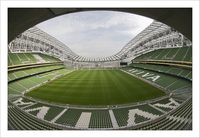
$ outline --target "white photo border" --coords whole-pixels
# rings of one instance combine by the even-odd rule
[[[199,63],[199,37],[199,0],[182,0],[168,1],[160,0],[162,1],[154,0],[156,1],[148,0],[145,1],[141,0],[135,1],[137,0],[130,1],[126,0],[120,1],[86,1],[81,0],[71,1],[58,1],[60,0],[52,1],[48,0],[42,1],[22,1],[10,0],[8,1],[1,1],[1,5],[0,10],[1,15],[0,26],[1,24],[0,32],[1,36],[0,61],[0,97],[1,98],[0,103],[0,126],[1,124],[0,133],[0,137],[18,137],[22,138],[35,137],[49,137],[47,138],[56,137],[117,137],[155,137],[153,138],[162,137],[199,137],[199,101],[199,91],[200,93],[199,84],[200,84],[199,77],[199,70],[200,72]],[[141,8],[192,8],[193,12],[193,40],[193,77],[193,130],[183,131],[130,131],[132,130],[126,131],[67,131],[23,131],[7,130],[7,100],[7,86],[8,88],[7,79],[7,62],[8,28],[8,8],[13,8],[17,7],[22,7],[27,8],[31,7],[38,8],[48,7],[57,8],[61,7],[68,8],[78,7],[79,8]]]

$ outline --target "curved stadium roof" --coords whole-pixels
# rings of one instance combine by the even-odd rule
[[[134,55],[129,53],[131,53],[135,51],[140,50],[144,47],[146,43],[153,42],[156,36],[162,33],[165,33],[171,30],[171,27],[168,26],[160,22],[156,21],[155,21],[152,23],[141,32],[135,37],[131,40],[117,53],[111,56],[99,58],[88,58],[79,55],[74,52],[66,45],[47,33],[36,27],[31,28],[26,31],[20,35],[14,40],[12,41],[20,41],[20,43],[27,43],[27,40],[30,44],[30,45],[34,43],[35,46],[40,47],[40,52],[44,52],[52,54],[64,59],[67,59],[80,62],[97,62],[112,61],[121,60]],[[54,49],[54,52],[52,53],[51,49]],[[178,38],[178,34],[176,34],[177,36]]]

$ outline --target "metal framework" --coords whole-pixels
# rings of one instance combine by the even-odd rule
[[[130,41],[117,53],[108,57],[91,58],[87,58],[76,54],[67,46],[53,37],[36,27],[31,28],[24,32],[15,39],[9,43],[9,48],[10,52],[38,52],[46,54],[57,57],[64,61],[72,61],[72,63],[79,63],[86,62],[86,64],[92,63],[99,64],[106,62],[107,65],[110,62],[128,60],[129,61],[134,58],[140,55],[153,50],[163,48],[178,47],[187,46],[191,46],[191,41],[186,38],[180,33],[174,29],[158,21],[155,21],[151,24],[135,37]]]
[[[61,59],[62,60],[68,59],[72,60],[77,57],[79,56],[76,54],[69,48],[64,44],[48,34],[36,27],[32,27],[34,28],[31,28],[21,34],[9,44],[9,50],[14,53],[27,52],[37,52],[47,54]]]

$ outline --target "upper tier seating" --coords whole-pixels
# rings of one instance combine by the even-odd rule
[[[144,54],[135,58],[134,61],[149,60],[164,60],[181,61],[187,61],[191,62],[192,60],[192,47],[181,47],[179,48],[168,48],[155,50]]]
[[[40,63],[51,62],[56,62],[60,61],[60,60],[54,57],[46,55],[39,53],[9,53],[8,56],[8,66],[18,65],[23,64]]]

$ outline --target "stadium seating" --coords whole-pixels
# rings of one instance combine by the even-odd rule
[[[157,21],[154,21],[131,40],[117,53],[107,57],[90,58],[81,56],[75,53],[65,44],[35,26],[20,34],[8,44],[8,130],[110,130],[114,129],[125,130],[192,130],[192,46],[192,42],[179,32],[173,28]]]
[[[187,89],[192,87],[192,85],[191,81],[187,80],[174,76],[169,75],[165,73],[157,72],[159,71],[148,70],[140,68],[139,68],[127,67],[129,68],[124,68],[122,69],[134,75],[139,77],[140,78],[145,79],[153,84],[157,84],[160,88],[161,87],[169,93],[171,92],[175,92],[177,91],[186,89],[190,91],[187,92],[191,92],[191,89]],[[147,73],[152,74],[160,77],[154,81],[154,80],[147,78],[149,77],[144,77],[144,73],[145,74]]]
[[[89,128],[111,128],[113,127],[112,124],[110,116],[108,111],[104,110],[98,110],[90,112],[92,113],[90,121]]]
[[[41,74],[33,76],[19,80],[15,81],[11,83],[9,83],[8,88],[9,95],[10,94],[21,94],[27,90],[43,83],[57,76],[63,75],[70,72],[70,70],[64,69],[59,69],[61,70],[57,70]]]
[[[192,129],[191,125],[192,115],[192,100],[190,97],[186,102],[175,111],[163,118],[162,119],[144,126],[135,128],[137,130],[190,130]]]
[[[75,127],[76,124],[81,114],[82,110],[74,109],[68,109],[67,112],[64,113],[55,123],[56,123],[68,126]]]
[[[130,66],[138,68],[146,69],[149,70],[161,72],[169,74],[178,76],[184,78],[191,80],[192,78],[192,70],[190,69],[186,69],[178,67],[168,66],[160,65],[150,64],[134,63],[135,64],[131,64]]]
[[[51,105],[47,104],[37,101],[37,103],[33,105],[28,107],[19,105],[17,107],[10,102],[8,110],[9,118],[9,129],[32,130],[73,129],[113,129],[114,127],[113,122],[109,113],[109,109],[100,110],[96,109],[90,109],[68,108],[70,107],[65,108],[62,106]],[[158,108],[154,105],[158,104],[166,104],[170,101],[168,97],[164,98],[166,99],[158,100],[155,102],[148,102],[148,104],[138,105],[131,105],[112,109],[114,117],[117,121],[116,124],[115,129],[122,129],[147,130],[170,130],[191,129],[191,100],[186,103],[182,106],[181,104],[186,99],[179,99],[175,98],[177,102],[181,105],[175,112],[171,108],[161,107]],[[163,67],[163,72],[165,73],[158,72],[157,68],[153,66],[139,66],[135,67],[133,64],[133,66],[125,68],[122,70],[132,73],[137,76],[142,78],[143,74],[134,74],[132,69],[136,69],[140,71],[147,71],[154,74],[162,76],[157,80],[153,83],[155,83],[171,92],[175,90],[179,89],[186,85],[191,88],[191,82],[175,76],[166,75],[174,72],[170,72],[169,69],[175,69],[170,66],[168,70]],[[45,73],[15,81],[9,84],[9,94],[19,94],[25,91],[50,79],[54,76],[66,73],[67,69],[61,69],[51,72]],[[31,69],[16,71],[14,75],[8,76],[14,79],[14,76],[20,77],[24,75],[38,72],[59,67],[61,66],[51,66],[47,67],[43,67]],[[43,120],[39,120],[37,116],[38,112],[32,109],[36,108],[46,106],[50,107]],[[81,116],[85,113],[91,115],[86,119],[81,119]],[[156,123],[149,124],[149,122],[153,121],[158,119],[159,121],[154,122]],[[31,101],[25,98],[24,102],[29,102]],[[167,116],[165,114],[169,112],[174,112]],[[137,114],[134,114],[136,110]],[[174,86],[171,84],[176,84]],[[160,68],[162,69],[162,65]],[[149,67],[149,69],[145,68]],[[32,115],[32,117],[28,116]]]
[[[50,65],[52,66],[40,67],[34,68],[21,70],[10,72],[8,75],[8,80],[11,81],[21,78],[26,77],[24,76],[29,76],[35,74],[36,74],[47,71],[52,71],[56,69],[60,69],[65,67],[63,65],[57,66]]]
[[[168,48],[160,49],[150,52],[147,53],[137,57],[137,58],[133,59],[136,61],[143,60],[164,60],[181,61],[192,61],[192,47],[182,47],[178,48]]]
[[[31,53],[8,53],[8,64],[9,66],[14,65],[33,63],[36,63],[36,59],[34,57]]]
[[[22,99],[16,97],[12,99],[9,103],[9,109],[8,107],[9,115],[9,124],[11,128],[18,129],[29,130],[58,129],[110,129],[114,128],[109,111],[112,109],[84,109],[76,107],[67,107],[63,105],[57,106],[35,100],[24,98],[26,97],[21,97]],[[172,97],[166,97],[166,98],[152,102],[149,102],[149,104],[136,105],[132,105],[118,107],[114,107],[112,110],[115,118],[117,122],[117,129],[122,129],[147,130],[151,129],[152,130],[162,129],[165,130],[187,129],[189,129],[185,127],[191,127],[191,119],[192,115],[191,104],[191,98],[186,101],[182,101]],[[158,108],[152,105],[161,104],[168,105],[171,99],[175,100],[178,104],[176,110],[164,110],[164,108]],[[44,118],[39,120],[38,113],[43,113],[37,109],[42,107],[48,107],[49,111],[44,113]],[[81,116],[84,114],[85,115],[82,119]],[[174,103],[169,105],[173,106],[174,106]],[[15,102],[19,100],[21,102]],[[165,114],[169,112],[171,114]],[[150,123],[152,119],[153,123]]]
[[[29,114],[29,116],[22,111],[17,108],[11,103],[9,101],[8,108],[8,115],[9,129],[20,130],[57,130],[62,129],[58,127],[49,123],[44,122],[40,120],[30,116]]]
[[[53,62],[61,61],[57,58],[55,58],[51,56],[46,55],[39,53],[8,53],[8,66],[18,65],[23,64],[38,63]]]
[[[159,111],[154,108],[153,108],[146,104],[147,105],[144,105],[132,107],[125,108],[113,109],[113,112],[115,116],[119,126],[121,127],[123,126],[127,126],[128,124],[129,115],[128,115],[130,110],[137,109],[142,110],[144,113],[145,111],[151,113],[155,115],[159,115],[158,116],[163,114],[163,113]],[[138,115],[136,115],[137,117],[135,119],[135,123],[139,123],[149,120],[149,118],[146,118],[142,116]]]
[[[37,54],[47,62],[52,62],[61,61],[59,59],[52,56],[50,56],[43,54],[39,53],[41,54]]]
[[[91,115],[91,117],[89,119],[89,124],[87,128],[94,128],[99,129],[104,128],[112,128],[112,125],[110,117],[108,111],[104,110],[89,110],[77,109],[73,109],[69,108],[61,117],[60,115],[60,118],[54,122],[60,124],[73,127],[79,129],[79,125],[78,127],[77,123],[82,113],[90,113]]]

